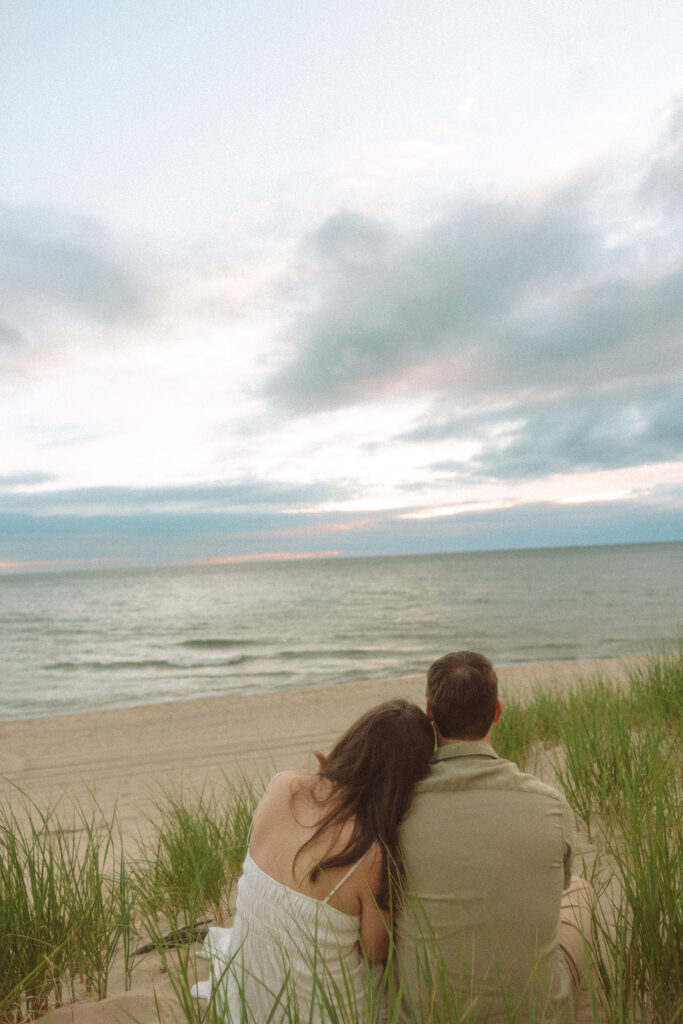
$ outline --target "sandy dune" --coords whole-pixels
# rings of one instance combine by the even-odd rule
[[[275,770],[287,767],[313,767],[312,748],[326,748],[365,709],[389,697],[402,696],[422,703],[425,683],[423,675],[261,695],[169,704],[0,724],[0,797],[17,802],[17,787],[43,806],[65,795],[82,799],[93,793],[107,816],[117,804],[124,835],[138,835],[159,785],[200,787],[204,781],[239,772],[266,778]],[[55,1024],[72,1021],[82,1024],[136,1020],[143,1024],[158,1021],[153,989],[157,989],[163,1021],[182,1020],[168,979],[152,956],[134,976],[133,991],[123,994],[112,979],[112,995],[103,1003],[82,1002],[53,1011],[50,1018]],[[503,703],[506,692],[520,694],[537,683],[559,686],[600,673],[614,678],[625,675],[628,662],[613,659],[589,662],[542,663],[499,670]]]

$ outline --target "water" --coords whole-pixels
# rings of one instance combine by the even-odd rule
[[[481,650],[499,664],[614,656],[676,648],[683,635],[683,543],[657,544],[207,566],[0,576],[0,720],[336,683],[422,672],[438,655],[461,647]]]

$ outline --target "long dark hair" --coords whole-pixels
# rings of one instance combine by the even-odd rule
[[[401,873],[398,836],[399,826],[409,808],[415,785],[427,775],[435,743],[434,733],[428,717],[417,705],[401,698],[384,702],[365,713],[338,740],[318,775],[333,784],[333,792],[319,799],[313,786],[314,798],[329,806],[312,835],[297,852],[295,860],[332,826],[341,826],[350,819],[354,824],[352,836],[342,850],[323,857],[310,871],[309,878],[315,882],[323,870],[352,864],[363,856],[375,841],[379,841],[382,849],[384,876],[388,888],[389,869]]]

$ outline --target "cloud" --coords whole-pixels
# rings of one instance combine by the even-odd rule
[[[495,342],[499,323],[509,317],[532,283],[537,287],[576,272],[595,245],[589,229],[577,223],[566,204],[530,206],[470,200],[454,214],[421,232],[402,236],[378,224],[346,213],[323,225],[313,244],[325,241],[321,275],[324,284],[323,297],[317,308],[294,324],[290,332],[298,347],[293,358],[270,383],[271,394],[295,408],[327,408],[367,400],[420,369],[429,387],[437,387],[438,368],[445,363],[457,372],[471,365],[477,346]],[[369,237],[376,243],[361,257],[363,240]]]
[[[646,389],[608,389],[578,396],[573,394],[553,401],[522,401],[498,407],[489,406],[450,418],[435,411],[420,426],[402,435],[399,440],[418,443],[428,441],[454,442],[466,439],[479,445],[478,453],[465,459],[436,461],[430,468],[438,474],[457,473],[460,480],[491,479],[506,480],[539,479],[551,474],[628,467],[683,459],[683,385],[675,383]]]
[[[19,348],[23,345],[24,340],[21,334],[7,323],[0,321],[0,354],[3,346],[7,349],[15,349]]]
[[[645,201],[661,205],[668,215],[680,218],[683,211],[683,101],[679,105],[672,115],[668,128],[660,142],[651,165],[641,185],[640,196]]]
[[[105,566],[139,564],[166,564],[249,555],[276,550],[322,554],[337,550],[341,556],[483,550],[587,544],[680,541],[680,509],[683,496],[680,486],[656,490],[646,498],[608,502],[559,505],[541,501],[504,509],[470,510],[423,520],[385,512],[356,514],[314,514],[303,511],[292,515],[273,510],[259,512],[187,513],[167,508],[126,515],[116,514],[84,516],[71,514],[30,516],[0,511],[0,563],[19,571],[22,563],[35,563],[25,568],[69,568],[67,560],[83,567],[96,561]]]
[[[163,564],[252,554],[274,549],[270,538],[281,538],[291,535],[296,539],[292,551],[314,552],[325,525],[333,517],[308,511],[321,497],[340,497],[340,488],[283,482],[242,481],[231,484],[206,484],[147,488],[109,487],[17,490],[40,482],[37,474],[0,477],[0,562],[10,569],[31,568],[70,567],[65,563],[72,560],[76,568],[96,560],[104,565]],[[333,530],[320,550],[336,549]]]
[[[542,196],[490,201],[473,195],[461,197],[454,210],[420,231],[402,232],[388,224],[345,211],[323,223],[307,244],[313,303],[289,327],[285,340],[288,357],[267,384],[269,396],[294,413],[330,409],[387,399],[397,394],[448,395],[462,407],[524,395],[528,400],[578,394],[602,381],[628,389],[683,373],[683,264],[680,227],[662,212],[652,215],[653,194],[672,199],[680,183],[683,107],[674,114],[667,136],[650,156],[640,186],[615,181],[616,167],[590,172]]]
[[[25,472],[13,474],[0,474],[0,494],[7,490],[11,491],[16,488],[31,487],[48,483],[55,482],[57,479],[53,474],[41,471],[25,471]]]
[[[0,328],[0,341],[7,354],[10,350],[20,355],[28,348],[35,350],[48,344],[52,323],[61,319],[92,326],[112,325],[136,320],[144,315],[149,292],[130,254],[123,252],[116,241],[97,220],[49,207],[24,206],[18,207],[0,204],[0,299],[4,320]]]
[[[292,484],[285,482],[251,481],[156,487],[124,487],[108,486],[84,488],[16,490],[20,487],[51,481],[50,475],[36,473],[0,477],[0,513],[40,516],[111,517],[178,513],[201,516],[225,513],[246,516],[276,513],[281,514],[302,509],[320,502],[348,496],[342,487],[331,484]]]

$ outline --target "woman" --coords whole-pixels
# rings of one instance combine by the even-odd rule
[[[416,705],[403,700],[390,700],[368,711],[340,738],[327,758],[319,757],[320,769],[314,774],[286,771],[273,778],[255,813],[248,852],[239,881],[235,921],[232,929],[211,929],[207,940],[218,1009],[231,1024],[275,1022],[288,1018],[315,1021],[327,1020],[326,1001],[336,1004],[336,1014],[360,1019],[362,1014],[352,1012],[371,994],[368,967],[385,959],[389,944],[388,906],[391,883],[400,879],[399,825],[409,806],[416,783],[426,775],[435,741],[430,721]]]

